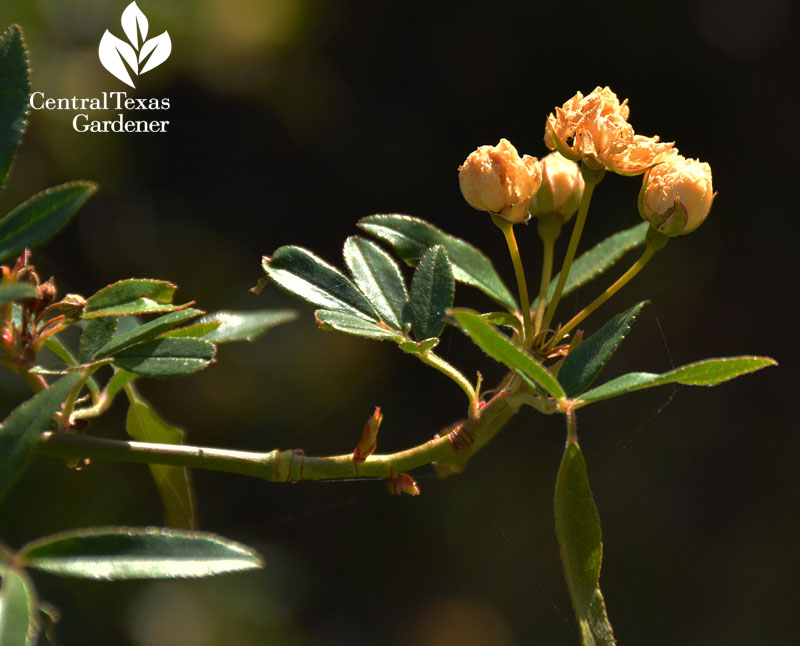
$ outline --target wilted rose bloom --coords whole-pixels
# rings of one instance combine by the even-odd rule
[[[463,165],[459,167],[459,182],[462,194],[468,203],[474,208],[497,215],[512,223],[525,221],[529,218],[528,203],[531,196],[535,194],[541,183],[541,169],[537,159],[526,155],[521,158],[513,145],[504,138],[495,146],[482,146],[469,155]]]
[[[584,162],[591,168],[599,170],[604,168],[623,175],[634,175],[642,173],[655,163],[656,157],[672,148],[673,143],[659,141],[658,137],[635,135],[632,127],[627,121],[629,114],[627,99],[620,103],[616,94],[607,87],[603,88],[598,87],[585,97],[580,92],[548,116],[544,140],[550,150],[557,150],[570,159]]]
[[[584,191],[584,180],[578,164],[566,158],[558,152],[553,152],[544,157],[541,161],[542,175],[542,184],[538,192],[530,200],[530,210],[535,216],[550,214],[556,215],[567,221],[574,215],[578,208]]]
[[[699,227],[708,215],[715,195],[713,191],[711,170],[709,165],[694,159],[687,159],[679,154],[668,155],[665,161],[652,167],[645,176],[642,191],[640,195],[640,213],[654,228],[671,237],[692,232]]]

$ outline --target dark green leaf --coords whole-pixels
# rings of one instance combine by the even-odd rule
[[[450,315],[455,319],[458,324],[478,346],[492,358],[506,365],[509,369],[517,371],[523,378],[542,388],[558,400],[564,399],[566,395],[561,385],[551,372],[528,352],[500,332],[482,318],[480,314],[464,309],[455,309],[450,311]]]
[[[495,301],[512,311],[516,311],[518,307],[514,298],[494,268],[491,262],[480,250],[463,240],[448,234],[420,218],[396,214],[379,214],[366,217],[359,221],[358,226],[369,233],[391,245],[399,256],[411,266],[416,266],[429,248],[438,245],[444,246],[452,265],[454,277],[457,281],[477,287]]]
[[[176,306],[171,304],[176,288],[174,284],[164,281],[149,279],[126,279],[106,286],[87,299],[86,308],[82,318],[91,318],[103,316],[125,316],[135,314],[142,314],[168,312],[187,308],[191,303]]]
[[[203,369],[213,360],[215,353],[215,345],[202,339],[186,338],[162,338],[148,341],[123,348],[114,354],[114,365],[142,376],[165,378],[184,376]]]
[[[273,255],[262,259],[262,266],[269,278],[288,291],[319,307],[326,309],[362,316],[377,320],[379,315],[358,288],[340,272],[303,247],[285,246],[276,250]]]
[[[129,346],[155,337],[203,313],[200,309],[188,308],[166,314],[112,338],[95,353],[97,359],[116,355],[122,349]]]
[[[202,577],[263,567],[262,559],[255,551],[241,544],[208,533],[165,528],[100,527],[68,531],[39,539],[23,547],[18,554],[22,565],[59,575],[95,579],[115,580],[126,579]]]
[[[89,321],[84,330],[81,336],[79,344],[78,357],[81,363],[87,363],[92,361],[96,356],[101,348],[111,340],[117,328],[118,319],[114,317],[99,317]]]
[[[33,586],[28,577],[22,570],[6,565],[0,565],[0,575],[2,579],[2,586],[0,590],[0,643],[4,646],[34,646],[36,642],[38,606]]]
[[[13,256],[27,247],[32,247],[45,241],[64,227],[91,195],[98,189],[94,183],[79,181],[65,184],[42,191],[14,209],[0,220],[0,261]]]
[[[330,329],[368,338],[380,340],[390,340],[399,342],[404,339],[398,332],[373,321],[367,320],[362,317],[342,312],[327,310],[316,310],[315,315],[318,325],[323,329]]]
[[[13,301],[19,301],[31,298],[36,295],[36,290],[31,284],[25,283],[16,283],[18,284],[0,286],[0,306]]]
[[[437,245],[428,249],[423,256],[413,276],[409,306],[410,316],[414,335],[418,341],[438,337],[444,329],[446,310],[452,306],[454,295],[454,280],[452,267],[444,247]]]
[[[203,338],[216,344],[243,341],[253,341],[270,329],[296,319],[298,315],[292,310],[258,310],[254,311],[219,311],[205,316],[198,320],[198,324],[216,324],[215,328],[209,331]]]
[[[594,334],[584,341],[575,349],[570,352],[559,370],[558,379],[569,397],[574,397],[589,387],[618,348],[646,303],[645,301],[634,306],[628,310],[613,317]]]
[[[48,427],[54,414],[58,411],[71,390],[79,381],[81,375],[76,373],[63,377],[18,406],[4,421],[0,431],[0,499],[2,499],[12,484],[24,471],[40,434]]]
[[[700,386],[712,386],[778,363],[773,358],[752,356],[733,357],[708,359],[686,365],[662,374],[644,373],[631,373],[621,376],[584,393],[575,399],[575,408],[594,402],[619,396],[634,391],[671,383]]]
[[[581,255],[573,262],[562,295],[565,296],[587,283],[611,267],[627,253],[635,248],[644,244],[649,225],[646,221],[635,226],[613,235],[599,243],[594,247]],[[556,273],[551,282],[548,297],[548,302],[552,298],[560,275]],[[538,297],[532,305],[532,311],[535,311],[538,304]]]
[[[589,484],[584,459],[577,443],[568,441],[557,476],[554,504],[557,535],[566,579],[578,622],[583,646],[611,646],[616,643],[607,617],[604,600],[599,587],[599,580],[602,558],[602,541],[600,521]]]
[[[165,524],[171,527],[190,529],[195,528],[195,500],[189,469],[183,467],[154,464],[150,464],[149,468],[162,502]],[[139,398],[134,398],[130,404],[126,420],[126,431],[135,440],[142,442],[166,444],[182,444],[184,439],[183,431],[165,422],[148,403]]]
[[[30,79],[29,63],[27,51],[20,28],[16,25],[12,25],[0,37],[0,187],[5,183],[17,149],[27,124],[27,117],[29,109]]]
[[[343,251],[346,264],[357,286],[372,304],[384,322],[398,330],[405,331],[408,327],[408,294],[403,277],[398,266],[392,258],[376,244],[356,236],[351,236],[346,240]]]

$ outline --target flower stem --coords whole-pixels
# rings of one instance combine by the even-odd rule
[[[521,343],[525,348],[531,336],[532,326],[530,308],[530,302],[524,270],[518,246],[513,229],[513,224],[499,217],[493,215],[492,220],[502,231],[508,247],[514,269],[519,292],[521,311],[523,326],[523,332],[521,338]]]
[[[561,231],[561,223],[559,219],[540,216],[537,227],[539,235],[543,243],[543,259],[541,279],[538,298],[538,304],[533,325],[533,332],[535,338],[541,330],[546,303],[552,275],[554,244]]]
[[[571,266],[574,260],[577,249],[585,224],[592,196],[595,188],[603,178],[605,173],[604,168],[598,171],[581,164],[581,170],[585,185],[584,191],[566,253],[553,297],[548,305],[542,324],[542,329],[547,329],[552,321],[563,291]]]
[[[640,258],[602,294],[565,324],[552,339],[548,343],[548,350],[550,350],[555,346],[557,342],[568,334],[579,324],[614,295],[626,284],[643,269],[659,248],[648,243]]]

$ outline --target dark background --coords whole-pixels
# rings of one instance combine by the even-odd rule
[[[315,330],[311,310],[271,287],[253,296],[261,256],[284,244],[301,244],[341,267],[341,245],[359,218],[374,212],[405,212],[423,217],[485,249],[510,285],[514,277],[499,232],[461,200],[455,169],[473,148],[507,137],[524,153],[542,157],[544,117],[574,94],[607,84],[631,105],[631,123],[638,132],[675,141],[683,154],[710,162],[718,195],[708,221],[693,235],[674,240],[633,283],[586,323],[587,333],[641,299],[652,299],[606,376],[637,370],[659,371],[704,357],[743,354],[773,355],[782,365],[713,389],[666,388],[635,394],[580,411],[578,427],[604,529],[605,551],[601,585],[621,645],[790,644],[796,639],[798,555],[797,416],[792,397],[799,383],[793,328],[796,236],[797,9],[790,0],[574,3],[398,3],[310,0],[140,0],[154,36],[167,28],[174,44],[171,58],[141,79],[132,97],[170,97],[168,134],[79,134],[70,128],[71,113],[35,112],[9,184],[0,197],[5,210],[46,186],[83,177],[102,187],[67,230],[34,255],[42,276],[54,275],[61,290],[90,294],[109,282],[132,276],[173,280],[181,297],[207,309],[296,307],[301,317],[254,344],[222,347],[218,363],[199,375],[167,383],[143,382],[140,388],[168,420],[187,429],[192,443],[257,450],[302,447],[311,455],[348,452],[375,404],[385,412],[379,450],[388,452],[421,442],[463,415],[463,395],[455,386],[390,345]],[[263,572],[202,581],[106,584],[33,575],[41,595],[65,613],[58,630],[64,644],[208,645],[225,644],[577,644],[578,638],[558,558],[552,519],[553,484],[563,442],[563,421],[523,411],[463,474],[444,481],[421,469],[419,497],[389,497],[382,482],[272,484],[218,473],[195,472],[202,528],[257,546],[268,560]],[[0,510],[3,540],[13,545],[62,529],[105,524],[159,524],[161,508],[145,468],[97,463],[79,474],[40,457]],[[34,88],[56,98],[127,89],[98,65],[96,44],[106,27],[121,36],[118,18],[128,1],[4,0],[1,24],[21,23],[31,50]],[[637,180],[608,176],[597,192],[581,248],[636,222]],[[491,382],[502,373],[452,329],[441,344],[442,354],[469,374],[480,368]],[[109,437],[123,437],[124,406],[120,403],[90,431]],[[533,227],[518,233],[534,284],[541,255]],[[603,279],[564,300],[562,318],[586,304],[603,289]],[[6,411],[27,395],[22,381],[2,377]],[[488,308],[479,292],[460,285],[457,303]]]

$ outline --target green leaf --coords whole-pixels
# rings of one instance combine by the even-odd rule
[[[177,286],[169,282],[151,279],[126,279],[106,286],[87,299],[87,303],[82,318],[86,319],[104,316],[121,316],[168,312],[188,308],[192,303],[180,305],[171,305]]]
[[[27,247],[32,247],[47,240],[66,225],[86,201],[97,189],[97,185],[91,182],[79,181],[57,186],[38,193],[6,215],[0,221],[0,260],[4,260],[17,254]]]
[[[174,529],[125,527],[118,526],[80,529],[64,532],[39,539],[23,547],[19,552],[20,564],[57,575],[106,580],[201,577],[254,569],[264,566],[260,556],[251,548],[209,533]]]
[[[203,369],[214,359],[215,345],[202,339],[186,338],[164,338],[147,341],[123,348],[114,354],[114,365],[139,375],[148,377],[169,378],[187,375]]]
[[[196,322],[187,326],[170,330],[161,335],[161,337],[168,338],[204,338],[223,324],[220,320],[215,322],[204,322],[206,323]]]
[[[377,322],[370,321],[358,316],[342,312],[327,310],[316,310],[315,317],[320,328],[329,329],[378,340],[390,340],[400,343],[405,338],[397,332]]]
[[[304,248],[292,246],[285,246],[276,250],[271,257],[263,257],[262,266],[268,277],[284,289],[321,308],[357,315],[377,321],[378,315],[374,308],[356,286],[339,271]]]
[[[577,408],[593,402],[615,397],[634,391],[671,383],[700,386],[712,386],[769,366],[777,365],[776,361],[770,357],[747,356],[707,359],[683,366],[665,373],[659,374],[640,372],[623,375],[584,393],[575,399],[574,407]]]
[[[553,374],[543,365],[529,353],[483,319],[480,314],[466,309],[455,309],[450,311],[450,315],[455,319],[458,324],[478,346],[492,358],[506,365],[509,369],[517,371],[522,377],[534,385],[542,388],[552,396],[559,400],[564,399],[566,395],[561,385]]]
[[[566,579],[580,631],[582,646],[611,646],[616,644],[607,616],[603,597],[599,587],[599,580],[602,558],[602,538],[599,518],[589,483],[584,459],[577,443],[571,441],[567,443],[557,476],[554,503],[557,535]]]
[[[2,586],[0,590],[0,643],[4,646],[34,646],[36,642],[38,606],[34,589],[28,577],[23,571],[8,565],[0,565],[0,574],[2,581]]]
[[[624,339],[647,301],[643,301],[628,310],[613,317],[596,332],[568,354],[559,371],[558,378],[568,396],[573,397],[587,389],[596,378]]]
[[[494,325],[507,327],[512,329],[521,334],[522,332],[522,322],[518,316],[509,312],[489,312],[491,313],[482,314],[481,317],[488,322]]]
[[[405,331],[409,326],[408,315],[409,297],[401,271],[393,259],[375,243],[352,235],[346,240],[343,251],[345,261],[357,286],[374,307],[383,321],[398,330]]]
[[[36,295],[36,291],[34,287],[27,283],[16,283],[18,284],[0,286],[0,305],[15,301],[19,301],[34,297]]]
[[[45,339],[44,347],[68,365],[74,367],[80,365],[80,363],[55,335]],[[94,377],[90,376],[87,380],[86,384],[89,390],[94,394],[99,393],[99,387]]]
[[[5,183],[17,149],[26,127],[29,108],[30,76],[28,54],[20,28],[16,25],[12,25],[0,37],[0,187]]]
[[[407,353],[415,355],[424,355],[437,346],[440,340],[437,338],[430,338],[420,342],[410,341],[399,342],[399,346],[401,350]]]
[[[111,339],[97,351],[95,357],[100,358],[113,356],[125,347],[151,339],[203,313],[200,309],[188,308],[166,314],[144,324],[138,326]]]
[[[258,310],[254,311],[219,311],[205,316],[198,320],[198,324],[213,324],[214,326],[203,338],[216,344],[244,341],[253,341],[272,328],[291,321],[297,318],[296,312],[292,310]]]
[[[119,391],[129,383],[138,378],[138,375],[123,369],[117,369],[114,375],[108,383],[106,387],[106,397],[113,399]]]
[[[369,216],[359,221],[358,226],[369,233],[391,245],[402,259],[411,266],[416,266],[429,248],[438,245],[444,246],[452,265],[454,277],[457,281],[477,287],[492,299],[512,311],[516,311],[518,307],[514,298],[494,268],[490,260],[480,250],[463,240],[448,234],[420,218],[396,214],[379,214]]]
[[[78,356],[80,363],[87,363],[92,361],[97,355],[99,350],[111,340],[117,328],[118,319],[114,317],[101,317],[90,320],[84,329],[79,342]]]
[[[165,524],[172,527],[190,529],[195,528],[195,500],[189,469],[183,467],[154,464],[150,464],[149,468],[162,502]],[[183,444],[184,434],[181,430],[165,422],[148,403],[138,397],[131,400],[126,419],[126,431],[136,441],[165,444]]]
[[[646,221],[609,237],[578,257],[572,264],[562,295],[565,296],[587,283],[611,267],[627,253],[635,248],[644,244],[649,225]],[[549,302],[553,295],[560,274],[556,274],[552,279],[547,297]],[[532,311],[535,311],[538,304],[538,297],[532,303]]]
[[[79,382],[81,375],[77,373],[63,377],[18,406],[4,421],[0,431],[0,499],[2,499],[12,484],[24,471],[41,432],[45,430],[73,387]]]
[[[445,248],[438,245],[428,249],[423,256],[413,276],[409,306],[410,316],[414,335],[418,341],[439,337],[444,328],[446,310],[452,306],[454,295],[454,282],[453,271]]]

